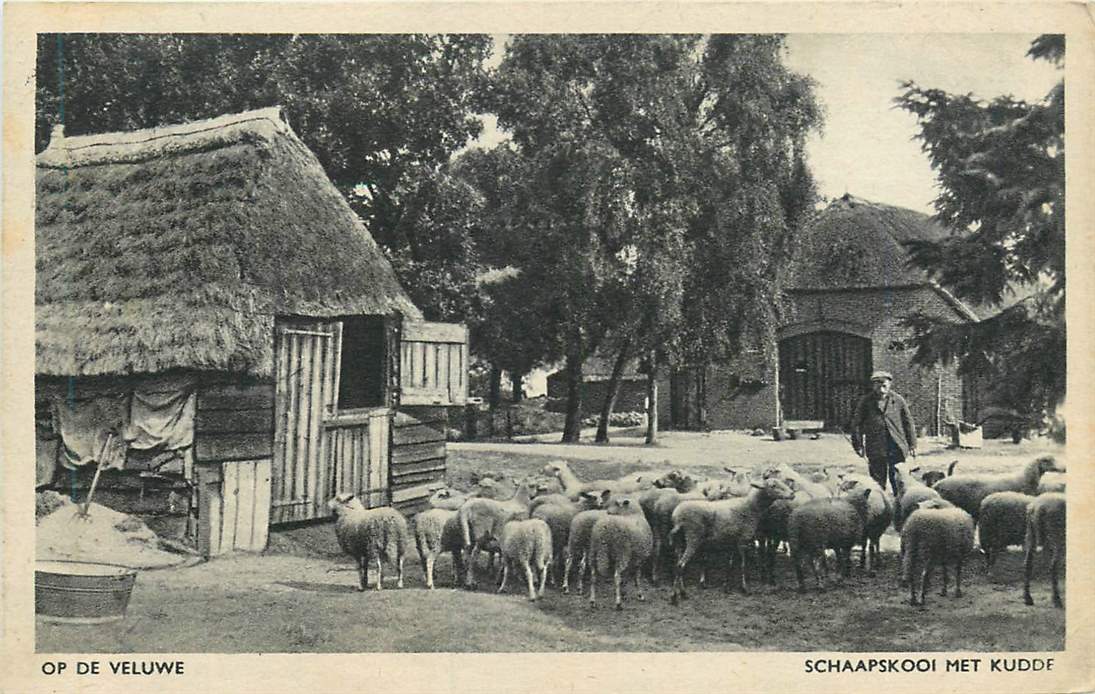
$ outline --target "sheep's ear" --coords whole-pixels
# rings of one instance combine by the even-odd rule
[[[751,487],[759,489],[763,489],[766,487],[763,485],[759,484],[754,481],[751,481]]]
[[[601,499],[606,502],[609,498],[611,494],[611,490],[606,489],[601,491]]]
[[[910,468],[909,471],[911,473],[915,473],[922,469],[921,468],[918,464],[918,466]]]

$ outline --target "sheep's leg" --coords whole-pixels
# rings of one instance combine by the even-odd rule
[[[640,572],[636,571],[634,574],[634,581],[637,598],[640,602],[645,600],[642,590],[640,579]]]
[[[651,556],[651,580],[652,584],[657,584],[658,580],[658,574],[661,552],[661,543],[658,535],[654,533],[653,542],[653,550]]]
[[[538,593],[538,598],[543,598],[545,590],[545,586],[548,572],[548,566],[549,566],[546,562],[541,568],[541,574],[540,587]]]
[[[692,558],[696,551],[696,543],[688,543],[686,539],[686,545],[679,556],[675,565],[673,593],[671,599],[672,604],[677,605],[679,599],[683,599],[687,597],[683,586],[683,580],[684,572],[689,562]]]
[[[508,578],[510,561],[503,560],[502,565],[502,577],[498,588],[496,593],[501,593],[504,591],[506,583]]]
[[[614,571],[613,577],[615,596],[615,610],[622,610],[621,579],[621,569],[617,566]]]
[[[379,553],[376,558],[377,572],[377,580],[375,588],[378,591],[382,590],[383,570],[382,562],[382,558]]]
[[[401,553],[397,559],[397,582],[396,587],[400,589],[404,587],[404,557]]]
[[[1024,603],[1029,606],[1034,604],[1030,591],[1030,583],[1033,572],[1033,561],[1035,548],[1033,540],[1033,535],[1032,528],[1028,525],[1025,544],[1024,545],[1025,554],[1024,559],[1024,586],[1023,595]]]
[[[571,572],[573,559],[571,553],[567,552],[565,557],[565,561],[562,580],[562,592],[565,594],[569,594],[569,577]]]
[[[463,552],[460,550],[456,550],[452,552],[453,581],[452,586],[453,590],[456,590],[459,586],[462,580],[464,571],[463,560]]]
[[[590,591],[589,604],[591,608],[596,607],[595,589],[597,576],[596,573],[596,567],[592,567],[591,569],[589,585],[590,585]]]
[[[806,590],[804,579],[804,573],[802,567],[802,560],[803,558],[800,551],[797,550],[792,552],[792,561],[794,566],[796,578],[798,583],[798,593],[804,593]]]
[[[949,572],[947,563],[944,561],[942,564],[942,587],[940,593],[940,597],[946,597],[948,592]]]
[[[955,588],[954,597],[957,598],[961,597],[961,580],[963,564],[962,560],[959,559],[955,568]]]
[[[366,556],[363,555],[358,558],[358,564],[359,582],[360,584],[359,591],[363,592],[367,589],[368,571],[368,560]]]
[[[741,584],[741,589],[743,594],[748,594],[747,578],[746,574],[747,570],[746,546],[739,545],[737,552]]]
[[[1063,548],[1059,546],[1055,546],[1053,552],[1053,556],[1051,568],[1052,604],[1057,608],[1063,608],[1063,604],[1059,591],[1058,576],[1061,563],[1061,553]]]
[[[910,591],[910,605],[914,606],[918,605],[918,596],[919,580],[921,577],[920,568],[913,565],[907,562],[903,576],[909,587]]]
[[[931,573],[934,568],[932,559],[929,557],[926,561],[921,584],[920,597],[920,605],[926,605],[926,594],[929,589],[930,579]]]
[[[468,556],[467,561],[465,583],[466,587],[473,590],[477,588],[475,576],[475,570],[480,549],[478,543],[471,546],[468,550]]]
[[[829,572],[826,552],[823,549],[820,553],[820,562],[825,581],[827,584],[829,577]],[[811,561],[811,565],[813,569],[813,573],[818,589],[822,590],[824,586],[817,570],[818,559],[815,555]]]
[[[767,574],[767,580],[770,585],[776,585],[774,567],[776,552],[776,543],[771,539],[769,539],[766,544]]]
[[[530,601],[535,601],[536,597],[535,580],[533,572],[529,561],[525,560],[522,563],[526,576],[529,593],[529,597]]]
[[[434,590],[433,571],[436,557],[431,551],[423,561],[427,585],[428,590]]]
[[[584,591],[584,579],[587,571],[588,563],[588,551],[582,553],[579,564],[578,575],[578,592],[580,596]],[[590,584],[592,585],[595,578],[590,571]]]

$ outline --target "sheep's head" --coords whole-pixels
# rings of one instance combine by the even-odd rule
[[[611,490],[602,490],[600,493],[587,491],[580,491],[579,500],[583,507],[589,510],[603,508],[607,507],[611,494]]]
[[[917,510],[945,509],[948,508],[953,508],[953,504],[941,498],[934,498],[930,499],[921,500],[917,505]]]
[[[1059,472],[1063,472],[1066,470],[1058,466],[1055,457],[1050,455],[1040,457],[1033,462],[1032,465],[1036,465],[1038,474],[1043,474],[1050,471]]]
[[[908,463],[903,462],[895,465],[895,481],[896,483],[894,491],[895,496],[901,496],[908,487],[909,480],[913,471],[910,467]]]
[[[679,470],[672,470],[653,480],[653,485],[658,488],[672,488],[682,492],[690,490],[696,486],[696,480],[688,474]]]
[[[638,504],[634,502],[630,497],[619,497],[611,500],[607,507],[607,513],[611,515],[630,515],[642,513],[641,509]]]
[[[871,488],[855,480],[848,480],[842,484],[841,490],[843,496],[851,502],[857,504],[865,504],[872,490]]]
[[[568,470],[569,468],[568,464],[562,460],[558,460],[547,463],[542,470],[542,474],[557,478],[562,474],[564,470]]]
[[[751,486],[761,491],[761,493],[773,500],[778,500],[782,499],[787,500],[793,499],[795,495],[795,491],[789,486],[788,481],[781,480],[777,478],[769,478],[763,480],[761,483],[751,482]]]
[[[922,473],[921,480],[925,485],[930,487],[946,477],[945,472],[937,470],[933,470]]]
[[[342,493],[328,501],[328,508],[336,517],[342,515],[351,510],[364,510],[364,507],[359,499],[352,493]]]

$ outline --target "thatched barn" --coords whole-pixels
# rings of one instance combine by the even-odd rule
[[[788,273],[789,316],[777,327],[778,342],[743,354],[732,363],[712,367],[698,379],[694,374],[674,382],[674,426],[696,426],[696,413],[705,407],[706,425],[711,428],[771,427],[785,421],[806,422],[832,430],[847,428],[857,398],[868,390],[871,370],[884,369],[894,373],[896,390],[907,398],[918,426],[927,433],[938,434],[946,420],[966,417],[972,395],[953,366],[924,369],[911,363],[910,331],[901,324],[905,316],[919,311],[957,321],[977,321],[973,311],[911,265],[903,241],[943,239],[949,232],[927,215],[846,195],[819,212],[803,231]],[[702,382],[704,394],[697,395],[696,381]]]
[[[192,538],[205,554],[265,547],[269,525],[326,517],[325,500],[343,491],[359,493],[372,505],[421,501],[428,483],[444,475],[444,435],[395,409],[412,405],[459,405],[466,397],[467,341],[464,326],[425,323],[368,231],[276,107],[174,126],[67,138],[59,130],[37,159],[36,244],[36,390],[39,442],[39,485],[57,484],[56,471],[100,459],[123,470],[173,471],[189,485]]]

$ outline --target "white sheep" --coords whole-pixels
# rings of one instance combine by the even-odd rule
[[[795,493],[780,479],[773,477],[764,480],[762,484],[750,483],[753,488],[748,496],[719,501],[684,501],[677,506],[672,515],[673,523],[670,538],[679,555],[675,565],[672,603],[677,605],[680,598],[686,597],[683,588],[683,575],[688,564],[701,548],[732,552],[731,573],[735,562],[740,565],[742,591],[747,593],[745,562],[745,553],[755,540],[761,517],[767,508],[776,500],[794,498]],[[725,589],[730,590],[729,575]]]
[[[895,465],[894,516],[894,528],[901,533],[906,518],[919,507],[920,503],[927,500],[943,498],[937,490],[926,485],[912,474],[920,467],[913,467],[904,462]]]
[[[978,532],[980,547],[985,556],[987,570],[992,567],[998,554],[1010,545],[1023,546],[1027,525],[1027,511],[1029,504],[1037,497],[1017,492],[1006,491],[993,493],[984,498],[979,509],[978,522]]]
[[[509,520],[528,517],[528,507],[532,483],[526,480],[518,484],[516,493],[511,499],[504,501],[494,499],[476,498],[470,499],[459,509],[458,514],[465,553],[465,585],[473,590],[477,585],[475,578],[475,571],[479,551],[492,550],[500,541],[503,527]]]
[[[788,521],[788,535],[799,591],[804,593],[805,587],[802,566],[803,560],[808,560],[818,588],[822,588],[822,581],[818,573],[816,565],[819,559],[828,579],[828,568],[825,556],[825,549],[834,549],[844,577],[850,577],[850,558],[852,547],[855,543],[864,541],[869,511],[868,507],[872,488],[853,481],[848,485],[844,497],[815,499],[795,508]]]
[[[434,508],[419,513],[415,518],[415,534],[416,544],[429,590],[434,589],[434,568],[437,558],[442,554],[449,551],[452,555],[453,575],[453,588],[459,586],[463,570],[463,539],[457,511],[443,508]]]
[[[637,503],[629,497],[611,499],[605,514],[597,519],[592,529],[590,539],[590,553],[592,572],[590,584],[590,606],[596,606],[595,590],[597,578],[612,575],[615,592],[615,606],[617,610],[622,609],[622,594],[621,583],[633,576],[638,599],[643,600],[640,577],[642,565],[649,559],[653,548],[653,539],[649,525]]]
[[[571,520],[581,511],[594,509],[602,506],[602,497],[607,501],[608,491],[601,496],[586,492],[579,494],[579,499],[576,503],[553,494],[551,502],[537,505],[530,504],[529,517],[544,520],[550,529],[553,543],[553,560],[550,574],[554,585],[565,570],[565,564]]]
[[[924,605],[931,573],[936,565],[941,565],[943,573],[941,596],[947,595],[948,577],[948,567],[953,566],[955,570],[955,597],[961,597],[961,573],[965,559],[972,550],[974,537],[974,525],[972,517],[961,508],[946,506],[947,502],[936,499],[929,499],[920,503],[917,509],[906,519],[902,532],[904,578],[910,587],[910,605]]]
[[[1060,471],[1053,456],[1042,456],[1032,461],[1015,473],[998,475],[955,475],[939,481],[933,488],[945,499],[969,513],[976,523],[982,500],[991,493],[1002,491],[1014,491],[1036,496],[1041,475],[1048,471]]]
[[[605,479],[583,482],[575,475],[566,461],[560,460],[546,464],[543,470],[543,474],[555,477],[562,485],[563,493],[567,494],[572,500],[576,500],[581,492],[586,491],[598,494],[607,489],[617,495],[626,494],[641,491],[652,486],[654,477],[649,473],[633,473],[614,480]]]
[[[813,482],[806,479],[787,464],[765,468],[762,472],[764,479],[782,479],[794,494],[793,498],[777,500],[770,504],[762,515],[758,531],[761,575],[771,585],[775,585],[775,557],[779,544],[788,540],[788,521],[794,509],[814,499],[831,498],[833,492],[827,485]]]
[[[340,547],[357,562],[361,591],[367,590],[368,564],[375,559],[377,570],[376,590],[382,590],[382,559],[396,565],[398,572],[397,588],[403,588],[403,565],[408,539],[407,520],[395,509],[388,507],[366,509],[358,498],[352,494],[346,493],[337,496],[328,502],[328,507],[336,517],[335,530]]]
[[[875,575],[876,566],[880,558],[880,539],[893,520],[894,512],[894,500],[891,494],[880,486],[870,475],[848,474],[840,476],[839,491],[844,495],[859,486],[871,489],[871,494],[868,498],[868,514],[861,543],[862,549],[860,567],[870,576]]]
[[[552,560],[553,553],[551,532],[547,524],[539,518],[511,520],[505,523],[501,533],[502,577],[497,593],[503,593],[511,568],[515,571],[519,568],[524,570],[528,582],[529,599],[533,601],[538,597],[543,597],[548,567]],[[539,594],[535,587],[534,571],[540,574]]]
[[[1064,493],[1050,493],[1037,495],[1028,508],[1026,534],[1024,542],[1024,587],[1023,598],[1026,605],[1034,605],[1030,590],[1030,583],[1033,572],[1033,554],[1039,546],[1051,554],[1052,601],[1054,606],[1059,608],[1063,607],[1058,584],[1058,576],[1064,561],[1066,549],[1066,498]]]
[[[592,530],[598,518],[606,513],[603,507],[592,510],[581,511],[572,518],[568,533],[568,539],[563,576],[562,589],[564,594],[569,594],[569,580],[573,565],[576,561],[578,565],[577,585],[579,594],[583,593],[583,581],[589,561],[589,549]],[[604,497],[606,505],[609,492],[604,492]]]

